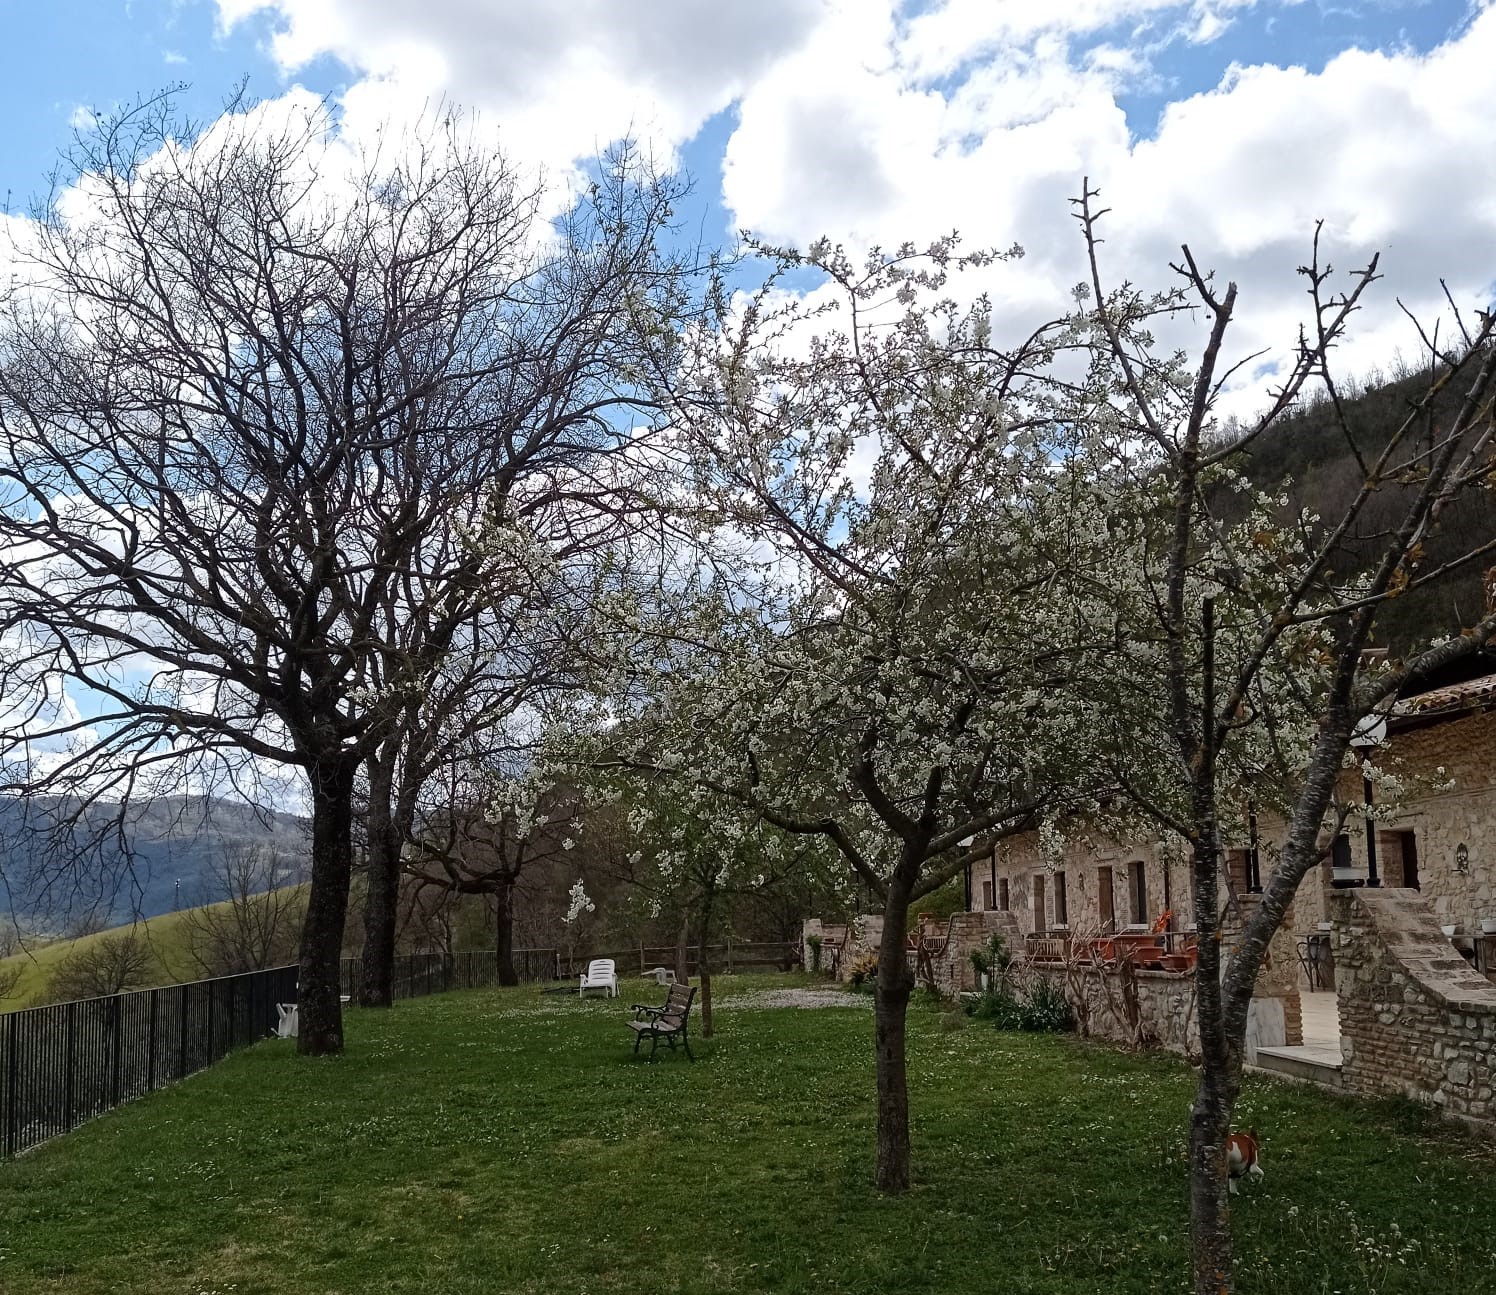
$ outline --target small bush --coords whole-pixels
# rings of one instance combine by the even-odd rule
[[[1024,1020],[1021,1029],[1037,1032],[1062,1032],[1070,1030],[1073,1024],[1072,1010],[1062,990],[1057,986],[1041,980],[1036,983],[1030,991],[1024,1006]]]
[[[990,988],[967,1006],[967,1014],[977,1019],[990,1021],[999,1029],[1039,1032],[1062,1032],[1070,1030],[1073,1024],[1071,1009],[1061,990],[1045,981],[1038,981],[1026,996],[1019,996],[1003,988]]]
[[[878,954],[868,953],[857,959],[848,970],[851,987],[856,991],[871,992],[877,977],[878,967]]]
[[[811,973],[816,974],[821,973],[823,937],[817,934],[812,934],[806,937],[806,943],[810,951],[811,959]]]

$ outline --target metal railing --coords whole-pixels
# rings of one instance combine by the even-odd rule
[[[278,1021],[277,1004],[297,1002],[298,967],[292,965],[177,985],[19,1010],[0,1015],[0,1159],[11,1157],[137,1097],[177,1081],[275,1033]],[[416,953],[395,960],[394,997],[407,998],[455,989],[497,985],[496,953],[491,950],[450,955]],[[559,973],[556,949],[517,949],[513,959],[524,980],[552,979]],[[347,957],[341,965],[342,993],[355,994],[361,961]]]
[[[19,1010],[0,1016],[0,1158],[12,1156],[138,1096],[177,1081],[272,1033],[277,1020],[276,1003],[295,1000],[297,967],[287,966],[185,984]]]
[[[0,1015],[0,1159],[9,1158],[135,1098],[175,1082],[277,1032],[277,1004],[297,1002],[298,967],[291,965],[152,989],[19,1010]],[[496,953],[491,949],[452,954],[430,953],[397,956],[394,967],[394,998],[403,999],[459,989],[497,986]],[[594,956],[613,956],[625,968],[633,962],[673,965],[675,948],[635,948],[616,954],[564,955],[556,948],[514,950],[515,969],[524,982],[571,977]],[[790,944],[775,943],[717,945],[710,950],[722,971],[749,965],[781,964],[797,952]],[[343,995],[356,996],[362,960],[344,957],[339,970]],[[698,950],[690,949],[692,967]]]

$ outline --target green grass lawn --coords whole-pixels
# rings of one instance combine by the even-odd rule
[[[1066,1037],[1004,1034],[975,1022],[954,1030],[933,1009],[912,1010],[910,1044],[916,1187],[904,1198],[879,1198],[869,1187],[873,1148],[871,1012],[866,1008],[801,1010],[734,1004],[740,991],[803,981],[741,977],[720,982],[716,1038],[699,1044],[696,1064],[668,1055],[653,1067],[631,1058],[622,1003],[661,996],[655,985],[626,984],[621,1001],[543,997],[532,990],[474,991],[403,1003],[390,1013],[351,1013],[345,1057],[307,1061],[276,1040],[0,1167],[0,1291],[253,1295],[258,1292],[868,1292],[1179,1292],[1188,1290],[1183,1132],[1192,1072],[1171,1055],[1133,1055]],[[1433,1126],[1407,1106],[1351,1104],[1303,1087],[1250,1080],[1241,1123],[1259,1127],[1266,1179],[1239,1196],[1235,1216],[1246,1293],[1466,1292],[1496,1289],[1496,1218],[1488,1194],[1496,1159],[1487,1145]]]

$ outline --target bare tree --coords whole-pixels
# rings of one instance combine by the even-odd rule
[[[1259,417],[1230,429],[1217,429],[1213,411],[1226,380],[1250,359],[1229,362],[1224,347],[1239,295],[1233,282],[1221,288],[1183,247],[1179,291],[1148,299],[1129,285],[1108,293],[1099,266],[1098,212],[1089,186],[1076,205],[1090,255],[1100,385],[1115,402],[1116,434],[1156,507],[1154,545],[1144,547],[1129,645],[1109,677],[1124,683],[1137,665],[1132,705],[1123,699],[1110,720],[1126,737],[1113,773],[1135,802],[1188,844],[1199,942],[1197,978],[1201,1065],[1190,1130],[1191,1222],[1195,1289],[1203,1295],[1230,1291],[1233,1279],[1225,1146],[1240,1086],[1249,1006],[1273,936],[1337,824],[1335,796],[1352,738],[1364,720],[1441,668],[1479,650],[1496,632],[1496,613],[1471,617],[1463,632],[1368,670],[1365,652],[1390,601],[1436,583],[1496,552],[1496,537],[1484,530],[1461,535],[1451,557],[1427,563],[1428,544],[1455,500],[1485,487],[1493,467],[1496,346],[1488,313],[1470,331],[1459,321],[1453,343],[1423,332],[1426,381],[1398,424],[1377,435],[1349,415],[1329,359],[1377,274],[1375,258],[1337,291],[1316,236],[1313,257],[1302,268],[1312,307],[1292,361]],[[1256,500],[1244,524],[1222,515],[1234,492],[1229,479],[1315,385],[1360,478],[1352,498],[1333,515],[1279,518],[1266,500]],[[1240,811],[1241,785],[1278,794],[1287,827],[1283,847],[1233,945],[1227,942],[1220,884],[1223,836]],[[1150,319],[1188,310],[1204,317],[1209,330],[1194,372],[1153,354]],[[1163,691],[1163,712],[1148,709]]]
[[[549,788],[533,799],[521,792],[516,796],[490,796],[477,803],[459,804],[429,818],[406,864],[406,871],[421,889],[429,888],[452,895],[480,894],[493,897],[496,944],[496,972],[499,985],[513,986],[520,982],[514,959],[514,924],[516,891],[525,874],[554,865],[576,846],[583,833],[581,795],[573,788]]]
[[[181,916],[189,957],[205,978],[233,974],[279,965],[294,958],[298,931],[304,916],[305,897],[300,859],[284,855],[273,848],[240,843],[225,847],[197,893],[197,906],[183,911]]]
[[[300,951],[301,1052],[337,1052],[344,1046],[337,976],[351,879],[353,799],[357,770],[397,728],[407,695],[423,687],[485,600],[503,543],[457,544],[453,536],[512,532],[522,474],[565,479],[565,455],[613,432],[603,412],[619,395],[610,347],[640,320],[669,313],[674,289],[656,248],[675,190],[619,158],[556,230],[540,224],[539,195],[479,137],[450,116],[351,156],[324,111],[239,104],[201,135],[176,126],[168,100],[150,101],[80,137],[52,200],[38,210],[16,255],[24,275],[0,317],[0,538],[11,554],[0,580],[0,630],[8,646],[1,685],[20,717],[2,737],[12,787],[61,792],[81,804],[148,798],[169,780],[248,780],[267,763],[302,771],[311,807],[311,877]],[[393,621],[415,628],[393,647],[384,638]],[[87,694],[87,720],[66,699]]]
[[[85,946],[68,954],[53,971],[48,982],[48,996],[56,1002],[118,994],[147,984],[155,962],[146,940],[132,929],[118,934],[106,934],[91,938]]]

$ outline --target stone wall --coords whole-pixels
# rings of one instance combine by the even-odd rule
[[[1379,824],[1378,844],[1379,870],[1388,886],[1403,882],[1398,830],[1412,830],[1416,847],[1419,889],[1430,902],[1440,924],[1459,924],[1466,935],[1478,932],[1480,919],[1496,919],[1496,713],[1487,712],[1394,734],[1388,744],[1395,759],[1391,766],[1431,782],[1445,778],[1454,785],[1409,796],[1405,812],[1395,822]],[[1356,841],[1358,862],[1364,855],[1364,841]]]
[[[979,988],[970,954],[988,943],[993,935],[1001,935],[1014,955],[1022,950],[1022,938],[1012,913],[998,911],[954,913],[947,919],[924,919],[921,923],[921,941],[930,952],[930,961],[937,987],[944,996],[952,997],[961,992]]]
[[[1194,1057],[1199,1053],[1197,1002],[1194,974],[1143,970],[1134,972],[1143,1040]],[[1131,1045],[1138,1041],[1121,1008],[1123,985],[1119,972],[1088,970],[1079,975],[1067,975],[1064,966],[1031,965],[1028,974],[1051,983],[1066,993],[1074,1007],[1077,993],[1083,993],[1087,1011],[1087,1032],[1092,1036]],[[1285,1042],[1285,1005],[1280,998],[1255,998],[1250,1005],[1244,1052],[1245,1064],[1256,1064],[1256,1048],[1282,1046]]]
[[[1344,1084],[1348,1090],[1366,1093],[1401,1093],[1431,1103],[1453,1116],[1485,1123],[1496,1121],[1492,1052],[1496,1045],[1496,986],[1472,970],[1441,932],[1435,909],[1416,891],[1399,888],[1336,891],[1331,899]]]
[[[996,934],[1002,935],[1015,953],[1021,950],[1022,940],[1012,915],[1005,912],[956,913],[947,918],[922,918],[920,924],[920,938],[929,955],[936,986],[947,997],[978,987],[970,954]],[[861,959],[880,950],[884,919],[881,914],[863,914],[850,921],[842,953],[835,965],[823,945],[822,968],[827,973],[834,971],[840,981],[848,981],[852,967]],[[802,966],[809,971],[813,962],[807,939],[813,934],[825,936],[827,924],[813,918],[802,923]],[[920,964],[910,951],[917,973]]]

